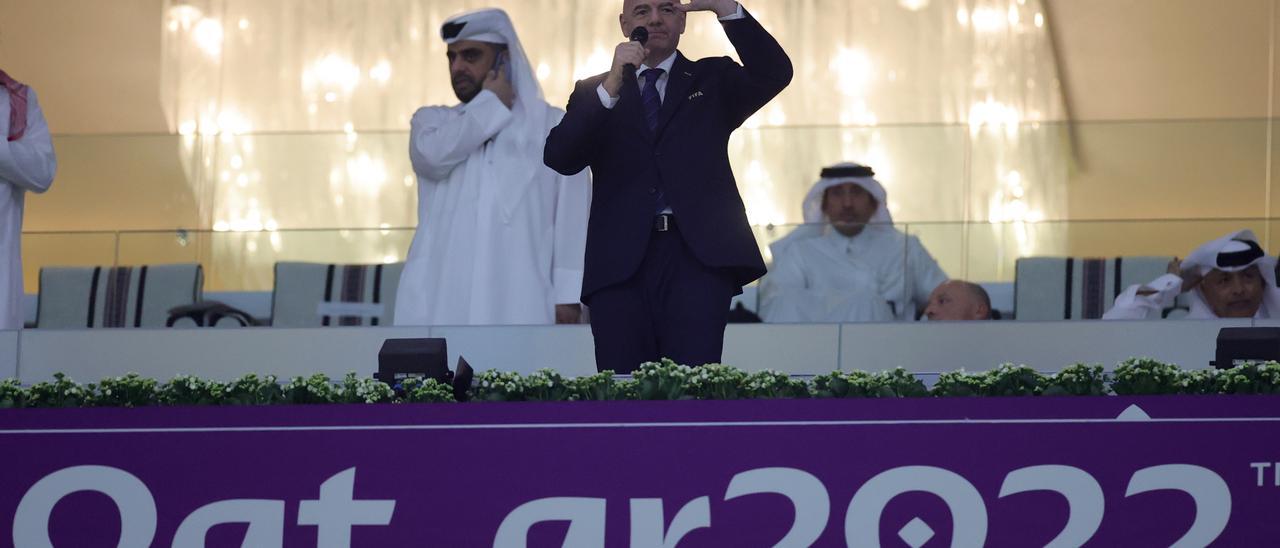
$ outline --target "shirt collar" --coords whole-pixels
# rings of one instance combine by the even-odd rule
[[[666,76],[670,74],[672,67],[677,56],[677,52],[674,52],[661,62],[654,68],[660,69],[664,71],[662,76]],[[638,76],[651,67],[643,64],[636,70],[636,75]]]

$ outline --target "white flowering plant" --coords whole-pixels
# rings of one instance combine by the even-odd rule
[[[831,373],[813,376],[811,389],[813,396],[817,398],[859,398],[876,397],[878,393],[878,387],[874,385],[873,375],[863,371],[836,371]]]
[[[1228,370],[1216,371],[1214,386],[1216,390],[1211,393],[1234,394],[1280,394],[1280,363],[1272,361],[1261,363],[1246,363]]]
[[[378,380],[368,377],[360,378],[356,372],[347,372],[342,381],[335,389],[334,401],[338,403],[391,403],[396,397],[395,391],[388,385]]]
[[[501,402],[524,401],[526,387],[524,379],[519,373],[494,370],[488,370],[475,377],[470,392],[472,400],[483,402]]]
[[[1119,363],[1113,373],[1111,388],[1117,395],[1144,395],[1175,394],[1185,392],[1182,383],[1182,371],[1178,366],[1161,362],[1150,358],[1132,358]]]
[[[1202,369],[1200,370],[1192,370],[1180,371],[1177,381],[1179,394],[1218,394],[1221,390],[1225,371],[1217,369]]]
[[[337,390],[326,375],[317,373],[307,377],[296,376],[282,388],[284,401],[294,404],[315,404],[334,403],[339,401],[339,395]]]
[[[1040,389],[1041,395],[1050,396],[1100,396],[1109,394],[1108,377],[1102,365],[1077,363],[1067,367],[1054,374],[1042,377]]]
[[[569,383],[574,393],[574,399],[581,401],[608,401],[637,399],[636,393],[637,383],[633,380],[619,380],[615,378],[615,373],[611,370],[606,370],[593,375],[579,377],[570,379]]]
[[[963,368],[957,371],[941,373],[931,390],[931,395],[945,397],[970,397],[987,395],[987,376],[983,373],[972,373],[965,371]]]
[[[721,364],[707,364],[699,367],[692,368],[685,380],[685,393],[689,396],[699,399],[722,400],[741,399],[745,397],[744,385],[748,375],[742,370]]]
[[[220,403],[228,405],[269,405],[281,403],[285,403],[284,394],[276,376],[272,375],[267,375],[260,377],[255,374],[247,374],[224,385]]]
[[[742,383],[742,393],[745,398],[766,399],[801,399],[810,397],[810,387],[804,380],[794,378],[787,374],[773,370],[763,370],[746,376]]]
[[[1044,377],[1029,366],[1005,363],[987,372],[966,373],[962,368],[960,371],[944,373],[940,375],[932,390],[933,395],[949,397],[990,396],[1031,396],[1038,395],[1044,382]]]
[[[929,392],[924,383],[902,367],[898,367],[891,370],[884,371],[874,374],[870,379],[873,397],[891,398],[920,397],[928,396]]]
[[[1005,364],[985,373],[944,372],[930,392],[922,382],[902,368],[876,373],[856,371],[824,373],[806,381],[778,371],[766,370],[750,374],[720,363],[691,368],[668,359],[642,364],[630,380],[617,379],[611,371],[570,379],[548,368],[529,375],[491,370],[479,374],[470,388],[471,398],[484,402],[728,399],[761,398],[890,398],[932,396],[1078,395],[1083,396],[1161,394],[1280,394],[1280,362],[1247,363],[1228,370],[1204,369],[1188,370],[1147,358],[1122,361],[1110,376],[1100,364],[1074,364],[1053,375],[1043,376],[1027,366]],[[413,402],[456,402],[453,387],[433,379],[407,379],[394,388],[372,378],[361,378],[353,371],[335,384],[323,374],[294,378],[282,387],[275,376],[246,375],[226,384],[182,374],[163,384],[134,373],[81,385],[59,372],[52,381],[24,387],[15,379],[0,380],[0,408],[178,405],[246,405]]]
[[[27,396],[27,392],[16,379],[7,379],[0,382],[0,409],[5,409],[20,408],[24,406]]]
[[[525,401],[567,401],[576,400],[578,395],[568,381],[557,371],[545,368],[538,370],[524,378],[525,394]]]
[[[636,384],[636,397],[641,400],[673,400],[694,399],[694,395],[688,393],[689,381],[694,375],[694,368],[676,363],[670,359],[664,358],[658,362],[645,362],[631,374]]]
[[[130,372],[123,376],[103,378],[97,385],[90,384],[88,405],[104,407],[141,407],[154,405],[158,404],[157,383],[154,379],[141,377],[138,373]]]
[[[1030,396],[1037,395],[1043,380],[1043,376],[1032,368],[1025,365],[1016,365],[1007,363],[985,373],[985,396]]]
[[[24,400],[27,407],[59,408],[79,407],[84,406],[91,400],[90,390],[74,381],[59,371],[54,374],[54,382],[40,382],[30,387]]]
[[[405,379],[400,384],[402,395],[399,401],[405,403],[455,403],[456,399],[451,386],[433,378],[414,377]]]
[[[220,382],[202,379],[191,375],[178,375],[166,383],[160,385],[157,391],[158,402],[162,405],[217,405],[223,403],[225,396],[225,385]]]

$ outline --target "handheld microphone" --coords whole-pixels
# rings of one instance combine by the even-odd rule
[[[649,33],[646,27],[642,26],[638,26],[634,28],[629,37],[631,42],[639,42],[642,46],[646,44],[649,37]],[[627,74],[634,74],[637,68],[633,63],[628,63],[623,66],[627,69]]]

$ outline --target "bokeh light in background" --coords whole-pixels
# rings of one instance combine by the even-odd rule
[[[179,153],[204,229],[263,234],[253,247],[233,237],[212,256],[257,254],[269,262],[291,243],[270,232],[297,229],[382,229],[412,227],[416,222],[416,192],[407,154],[408,119],[420,105],[455,103],[437,28],[448,15],[494,4],[511,13],[549,102],[562,107],[576,79],[607,70],[613,46],[623,38],[617,23],[620,0],[545,0],[495,1],[375,0],[360,2],[301,0],[170,0],[165,4],[162,95],[171,132],[182,135]],[[792,86],[737,131],[729,148],[749,217],[765,241],[777,236],[768,226],[801,222],[799,203],[822,165],[848,160],[873,164],[890,194],[889,208],[900,223],[985,221],[1015,224],[992,226],[990,235],[919,232],[942,259],[954,252],[951,273],[986,280],[1006,277],[1007,273],[966,263],[974,245],[993,245],[996,253],[1055,253],[1063,244],[1061,235],[1038,234],[1034,226],[1042,220],[1067,218],[1065,185],[1071,150],[1061,126],[1041,123],[1065,119],[1058,74],[1041,0],[751,0],[744,4],[784,44],[797,69]],[[711,14],[693,14],[681,48],[690,58],[734,53]],[[342,262],[381,262],[404,254],[374,240],[342,250]]]

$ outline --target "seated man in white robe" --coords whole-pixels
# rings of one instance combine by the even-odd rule
[[[0,71],[0,331],[21,329],[23,325],[21,302],[23,287],[20,243],[26,192],[42,193],[51,186],[56,169],[56,162],[48,127],[34,90]]]
[[[909,236],[895,229],[887,205],[887,194],[870,167],[847,163],[823,169],[820,180],[808,192],[803,205],[805,225],[771,245],[774,264],[760,286],[762,319],[767,322],[845,322],[914,320],[936,287],[947,280],[947,276],[915,236]]]
[[[1160,319],[1180,294],[1187,293],[1190,306],[1186,319],[1247,318],[1280,318],[1280,291],[1276,284],[1276,259],[1265,255],[1252,230],[1241,230],[1205,244],[1190,253],[1185,261],[1172,261],[1168,273],[1147,284],[1130,286],[1116,298],[1113,308],[1104,314],[1103,319]]]
[[[989,320],[993,318],[989,294],[980,285],[961,280],[948,280],[934,289],[930,296],[924,315],[930,321],[952,321]]]
[[[578,323],[581,314],[580,301],[590,189],[588,172],[566,178],[543,165],[543,148],[547,134],[565,114],[547,103],[509,17],[500,9],[485,9],[453,16],[442,25],[441,34],[447,45],[451,83],[460,105],[421,107],[411,121],[410,156],[418,180],[418,225],[398,288],[395,315],[396,325],[473,325]]]

